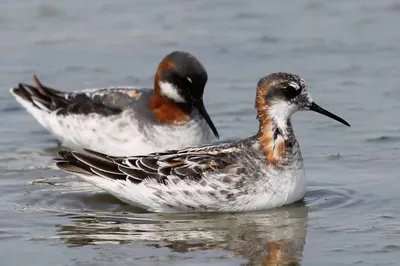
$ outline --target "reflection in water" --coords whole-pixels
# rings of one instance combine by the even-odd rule
[[[81,214],[75,215],[63,214],[70,217],[73,223],[72,225],[61,225],[57,235],[70,246],[78,246],[111,243],[121,244],[135,242],[139,242],[150,247],[159,248],[166,248],[176,252],[187,253],[202,250],[225,250],[236,257],[248,259],[248,265],[298,265],[301,260],[305,241],[308,217],[308,207],[302,202],[286,207],[261,213],[243,213],[231,214],[209,213],[173,214],[160,214],[148,213],[142,214],[127,212]]]

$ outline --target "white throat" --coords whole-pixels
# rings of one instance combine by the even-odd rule
[[[162,94],[172,100],[176,102],[180,102],[181,103],[186,102],[184,98],[178,93],[178,90],[176,86],[171,83],[167,82],[159,81],[159,86]]]
[[[298,110],[297,106],[296,106],[285,101],[279,100],[281,101],[276,101],[271,103],[268,109],[269,115],[274,122],[276,123],[277,127],[281,130],[283,134],[287,133],[288,121],[293,113],[294,113]]]

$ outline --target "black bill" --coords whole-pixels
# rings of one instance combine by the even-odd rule
[[[338,116],[324,109],[315,103],[313,101],[312,103],[309,107],[309,109],[316,112],[324,115],[342,123],[345,125],[350,127],[350,124],[346,121]]]
[[[204,118],[207,123],[213,132],[216,137],[219,138],[219,135],[217,130],[207,112],[202,101],[201,100],[199,101],[194,101],[193,103],[196,108],[197,108],[200,113]]]

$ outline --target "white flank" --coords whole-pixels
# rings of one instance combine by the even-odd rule
[[[126,203],[135,206],[154,212],[207,211],[238,212],[263,210],[278,207],[296,202],[304,197],[307,185],[307,181],[302,163],[295,165],[295,169],[290,169],[283,171],[277,171],[272,169],[266,169],[263,162],[255,161],[255,165],[260,165],[259,171],[266,175],[259,175],[264,177],[257,180],[247,188],[252,193],[243,193],[244,188],[235,186],[235,184],[222,181],[227,178],[231,179],[240,178],[240,176],[222,173],[205,174],[202,181],[207,183],[206,185],[202,184],[195,180],[181,180],[177,182],[171,181],[174,177],[170,176],[171,180],[165,184],[149,179],[138,184],[134,184],[129,181],[123,180],[114,180],[106,177],[93,175],[77,174],[86,181],[102,189]],[[234,195],[240,195],[231,199],[219,191],[228,191]]]
[[[116,156],[121,156],[140,155],[172,149],[180,149],[193,146],[197,146],[211,142],[215,139],[205,120],[201,119],[199,114],[193,114],[193,119],[181,126],[159,125],[152,124],[144,125],[138,122],[135,113],[129,110],[125,111],[118,115],[104,117],[98,114],[81,115],[74,114],[63,116],[56,115],[56,111],[49,112],[38,108],[31,103],[15,95],[18,102],[25,107],[28,112],[32,114],[37,121],[59,139],[64,146],[77,150],[81,150],[85,148]]]

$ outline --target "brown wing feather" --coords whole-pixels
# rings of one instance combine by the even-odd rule
[[[156,180],[164,184],[170,175],[183,179],[188,178],[198,180],[202,178],[204,173],[213,171],[226,172],[225,169],[231,169],[240,168],[235,162],[232,155],[232,149],[218,149],[219,146],[215,146],[211,151],[202,149],[193,149],[193,152],[188,148],[185,153],[173,151],[160,153],[156,153],[146,156],[120,157],[114,157],[88,150],[88,153],[84,153],[64,151],[59,153],[62,159],[58,159],[57,166],[66,171],[73,172],[77,172],[76,168],[80,168],[84,171],[97,175],[114,179],[128,180],[134,183],[139,183],[148,178]]]

